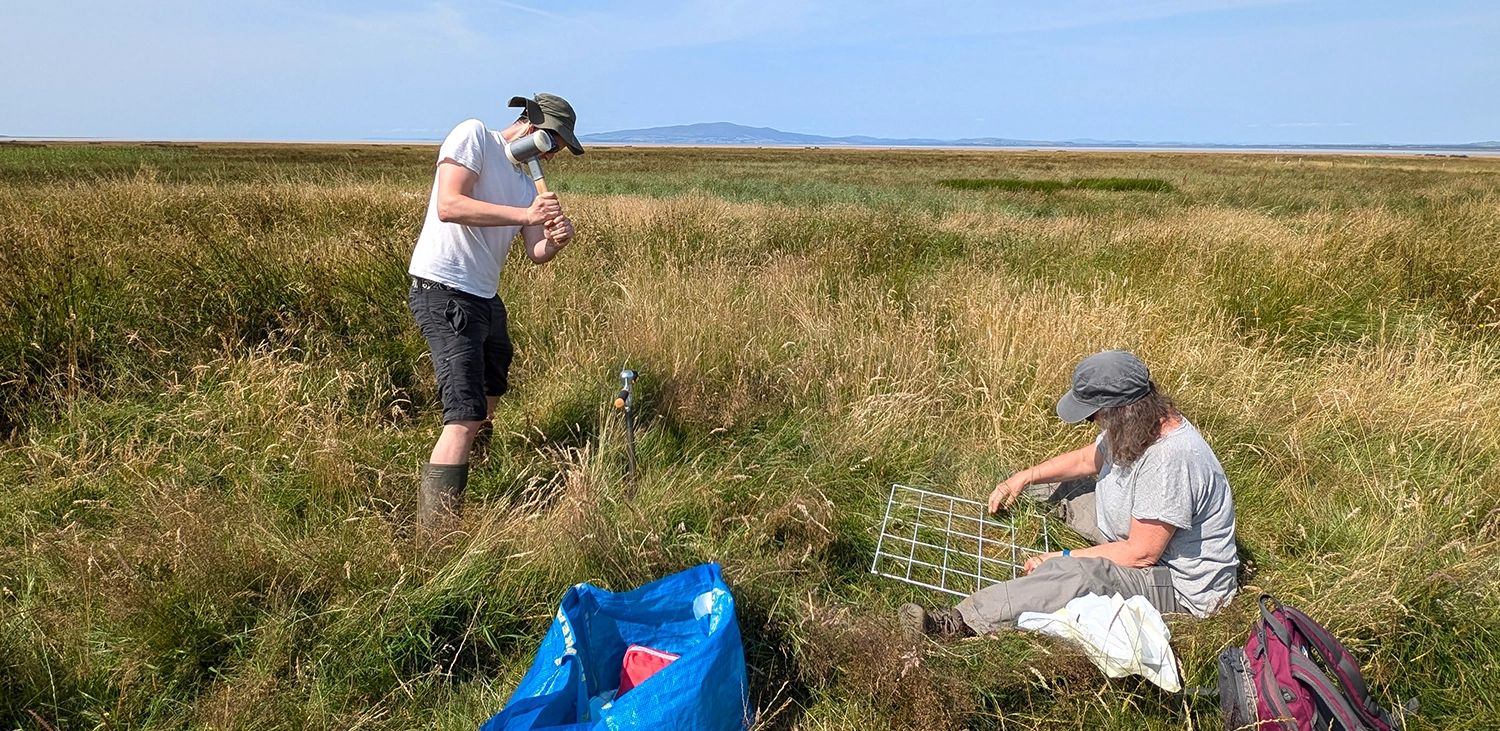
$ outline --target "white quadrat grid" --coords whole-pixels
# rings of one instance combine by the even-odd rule
[[[957,596],[967,596],[983,588],[1021,575],[1026,559],[1050,551],[1050,532],[1045,515],[1012,513],[1001,520],[989,514],[985,503],[906,486],[893,484],[883,520],[870,573]]]

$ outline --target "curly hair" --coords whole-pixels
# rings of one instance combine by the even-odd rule
[[[1138,401],[1124,406],[1099,409],[1091,419],[1106,433],[1105,442],[1111,461],[1121,465],[1131,465],[1160,437],[1161,427],[1174,416],[1180,413],[1172,399],[1159,391],[1154,381],[1150,381],[1150,393]]]

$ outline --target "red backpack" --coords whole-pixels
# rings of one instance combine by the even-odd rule
[[[1267,593],[1259,598],[1260,619],[1256,621],[1244,648],[1229,647],[1218,655],[1218,695],[1228,729],[1258,729],[1281,731],[1339,730],[1344,731],[1403,731],[1405,714],[1415,710],[1415,699],[1396,716],[1382,708],[1371,697],[1358,666],[1343,645],[1314,620],[1295,608],[1283,606]],[[1319,662],[1330,671],[1336,683],[1319,667]]]

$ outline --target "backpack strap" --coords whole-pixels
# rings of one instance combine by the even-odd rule
[[[1283,616],[1299,631],[1336,676],[1345,694],[1354,700],[1353,707],[1366,724],[1377,731],[1395,731],[1405,726],[1377,704],[1371,695],[1357,664],[1344,646],[1324,628],[1301,611],[1291,607],[1282,607]]]
[[[1274,614],[1274,610],[1282,610],[1284,615],[1286,608],[1269,594],[1263,594],[1257,599],[1262,623],[1270,628],[1283,645],[1290,649],[1292,645],[1292,640],[1290,630],[1282,620]]]
[[[1292,675],[1305,687],[1312,691],[1318,707],[1327,717],[1330,722],[1330,729],[1339,729],[1343,731],[1367,731],[1367,727],[1362,716],[1353,709],[1344,695],[1310,659],[1297,653],[1293,653],[1289,656]]]

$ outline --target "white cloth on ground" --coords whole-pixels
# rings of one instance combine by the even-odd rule
[[[1017,619],[1017,628],[1073,640],[1081,645],[1090,659],[1109,677],[1118,678],[1130,674],[1139,674],[1170,693],[1180,691],[1181,685],[1175,655],[1170,645],[1170,632],[1158,611],[1143,596],[1132,596],[1127,600],[1116,594],[1110,597],[1090,594],[1070,600],[1063,609],[1053,613],[1023,612]]]

